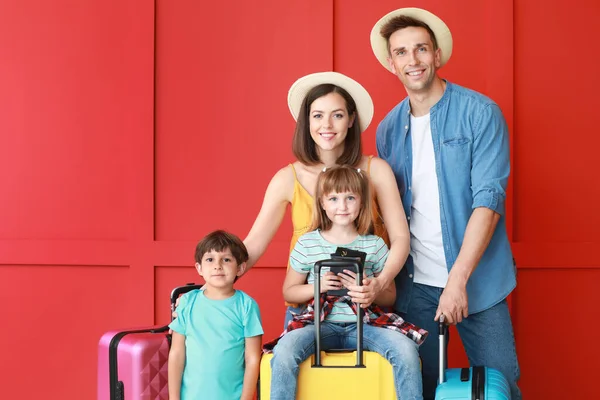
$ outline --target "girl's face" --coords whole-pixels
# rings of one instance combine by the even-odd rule
[[[340,94],[332,92],[313,101],[310,107],[309,117],[311,137],[321,151],[331,151],[335,149],[341,153],[343,150],[343,145],[349,128],[353,125],[355,117],[348,114],[345,100]]]
[[[346,226],[350,225],[354,226],[354,222],[360,213],[361,203],[361,197],[352,192],[345,192],[341,193],[333,192],[322,197],[321,204],[327,216],[332,222],[333,225],[342,226]]]

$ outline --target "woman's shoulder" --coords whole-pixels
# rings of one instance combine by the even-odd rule
[[[293,169],[292,164],[288,164],[277,171],[273,176],[269,184],[271,191],[286,198],[291,198],[294,188],[295,177],[295,173]]]
[[[374,155],[363,155],[360,165],[361,169],[368,171],[369,175],[372,180],[377,180],[386,175],[391,173],[391,169],[388,163],[384,160]]]
[[[389,165],[386,161],[379,157],[375,155],[363,155],[361,162],[362,165],[363,163],[366,167],[370,165],[371,171],[374,167],[375,168],[389,167]]]
[[[284,166],[277,171],[274,175],[272,179],[273,180],[288,181],[292,181],[294,180],[295,172],[294,164],[291,163]]]

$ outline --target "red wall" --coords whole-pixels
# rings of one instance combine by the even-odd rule
[[[3,398],[93,400],[96,392],[96,352],[99,336],[109,329],[167,322],[167,293],[177,284],[199,280],[192,267],[194,243],[212,229],[226,228],[244,237],[258,212],[267,183],[276,170],[292,160],[290,145],[293,127],[285,99],[291,82],[306,73],[333,69],[358,79],[373,94],[377,121],[405,95],[399,81],[380,66],[370,51],[368,35],[376,19],[400,5],[392,0],[373,2],[342,0],[221,2],[114,0],[67,1],[15,0],[0,4],[0,218],[0,342],[4,344],[0,365]],[[591,210],[600,189],[595,183],[598,113],[594,113],[594,94],[600,89],[594,45],[600,35],[586,26],[598,20],[600,6],[590,0],[572,0],[567,10],[559,1],[493,1],[416,1],[414,5],[436,12],[449,26],[456,41],[451,62],[441,71],[444,77],[492,96],[503,109],[511,130],[513,170],[510,190],[508,222],[519,270],[519,284],[511,300],[525,399],[591,398],[596,391],[592,374],[600,352],[595,342],[600,325],[594,318],[595,289],[600,281],[598,214]],[[280,333],[283,313],[281,291],[291,227],[287,219],[263,259],[238,286],[259,300],[268,338]],[[467,363],[456,335],[451,345],[451,365]],[[376,123],[364,135],[365,150],[373,154]]]

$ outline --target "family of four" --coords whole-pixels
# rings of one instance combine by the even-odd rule
[[[374,107],[369,93],[355,80],[335,72],[314,73],[298,79],[289,90],[288,104],[296,123],[292,146],[296,161],[280,169],[270,181],[257,219],[244,241],[225,231],[210,232],[196,247],[196,269],[206,282],[202,291],[193,291],[181,297],[174,322],[168,374],[170,399],[253,399],[263,350],[260,315],[257,303],[244,292],[233,289],[234,281],[247,272],[268,247],[290,205],[293,229],[288,269],[282,289],[287,306],[284,335],[264,347],[272,351],[271,400],[295,399],[299,365],[315,352],[313,315],[314,307],[322,307],[325,318],[322,327],[322,349],[356,347],[356,307],[364,309],[364,349],[379,353],[391,363],[397,399],[433,399],[438,376],[438,340],[425,340],[428,332],[436,332],[439,317],[456,326],[471,364],[499,369],[510,382],[512,398],[520,400],[519,371],[512,325],[506,299],[516,285],[516,274],[504,219],[507,180],[509,175],[509,137],[506,122],[497,104],[488,97],[440,78],[438,72],[452,54],[452,37],[446,23],[428,11],[407,7],[387,14],[376,23],[371,33],[372,50],[383,66],[398,77],[408,94],[378,125],[376,139],[378,158],[362,154],[361,134],[372,122]],[[328,258],[340,247],[366,253],[363,283],[358,286],[353,271],[334,273],[325,268],[319,278],[313,275],[314,262]],[[313,305],[314,279],[320,279],[322,301]],[[327,291],[347,288],[347,296],[326,296]]]

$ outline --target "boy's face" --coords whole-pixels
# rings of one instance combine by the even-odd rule
[[[205,279],[207,285],[217,288],[227,288],[232,286],[235,278],[243,273],[245,266],[245,262],[239,265],[229,249],[226,249],[220,253],[214,250],[207,252],[202,256],[201,263],[195,263],[199,274]]]

